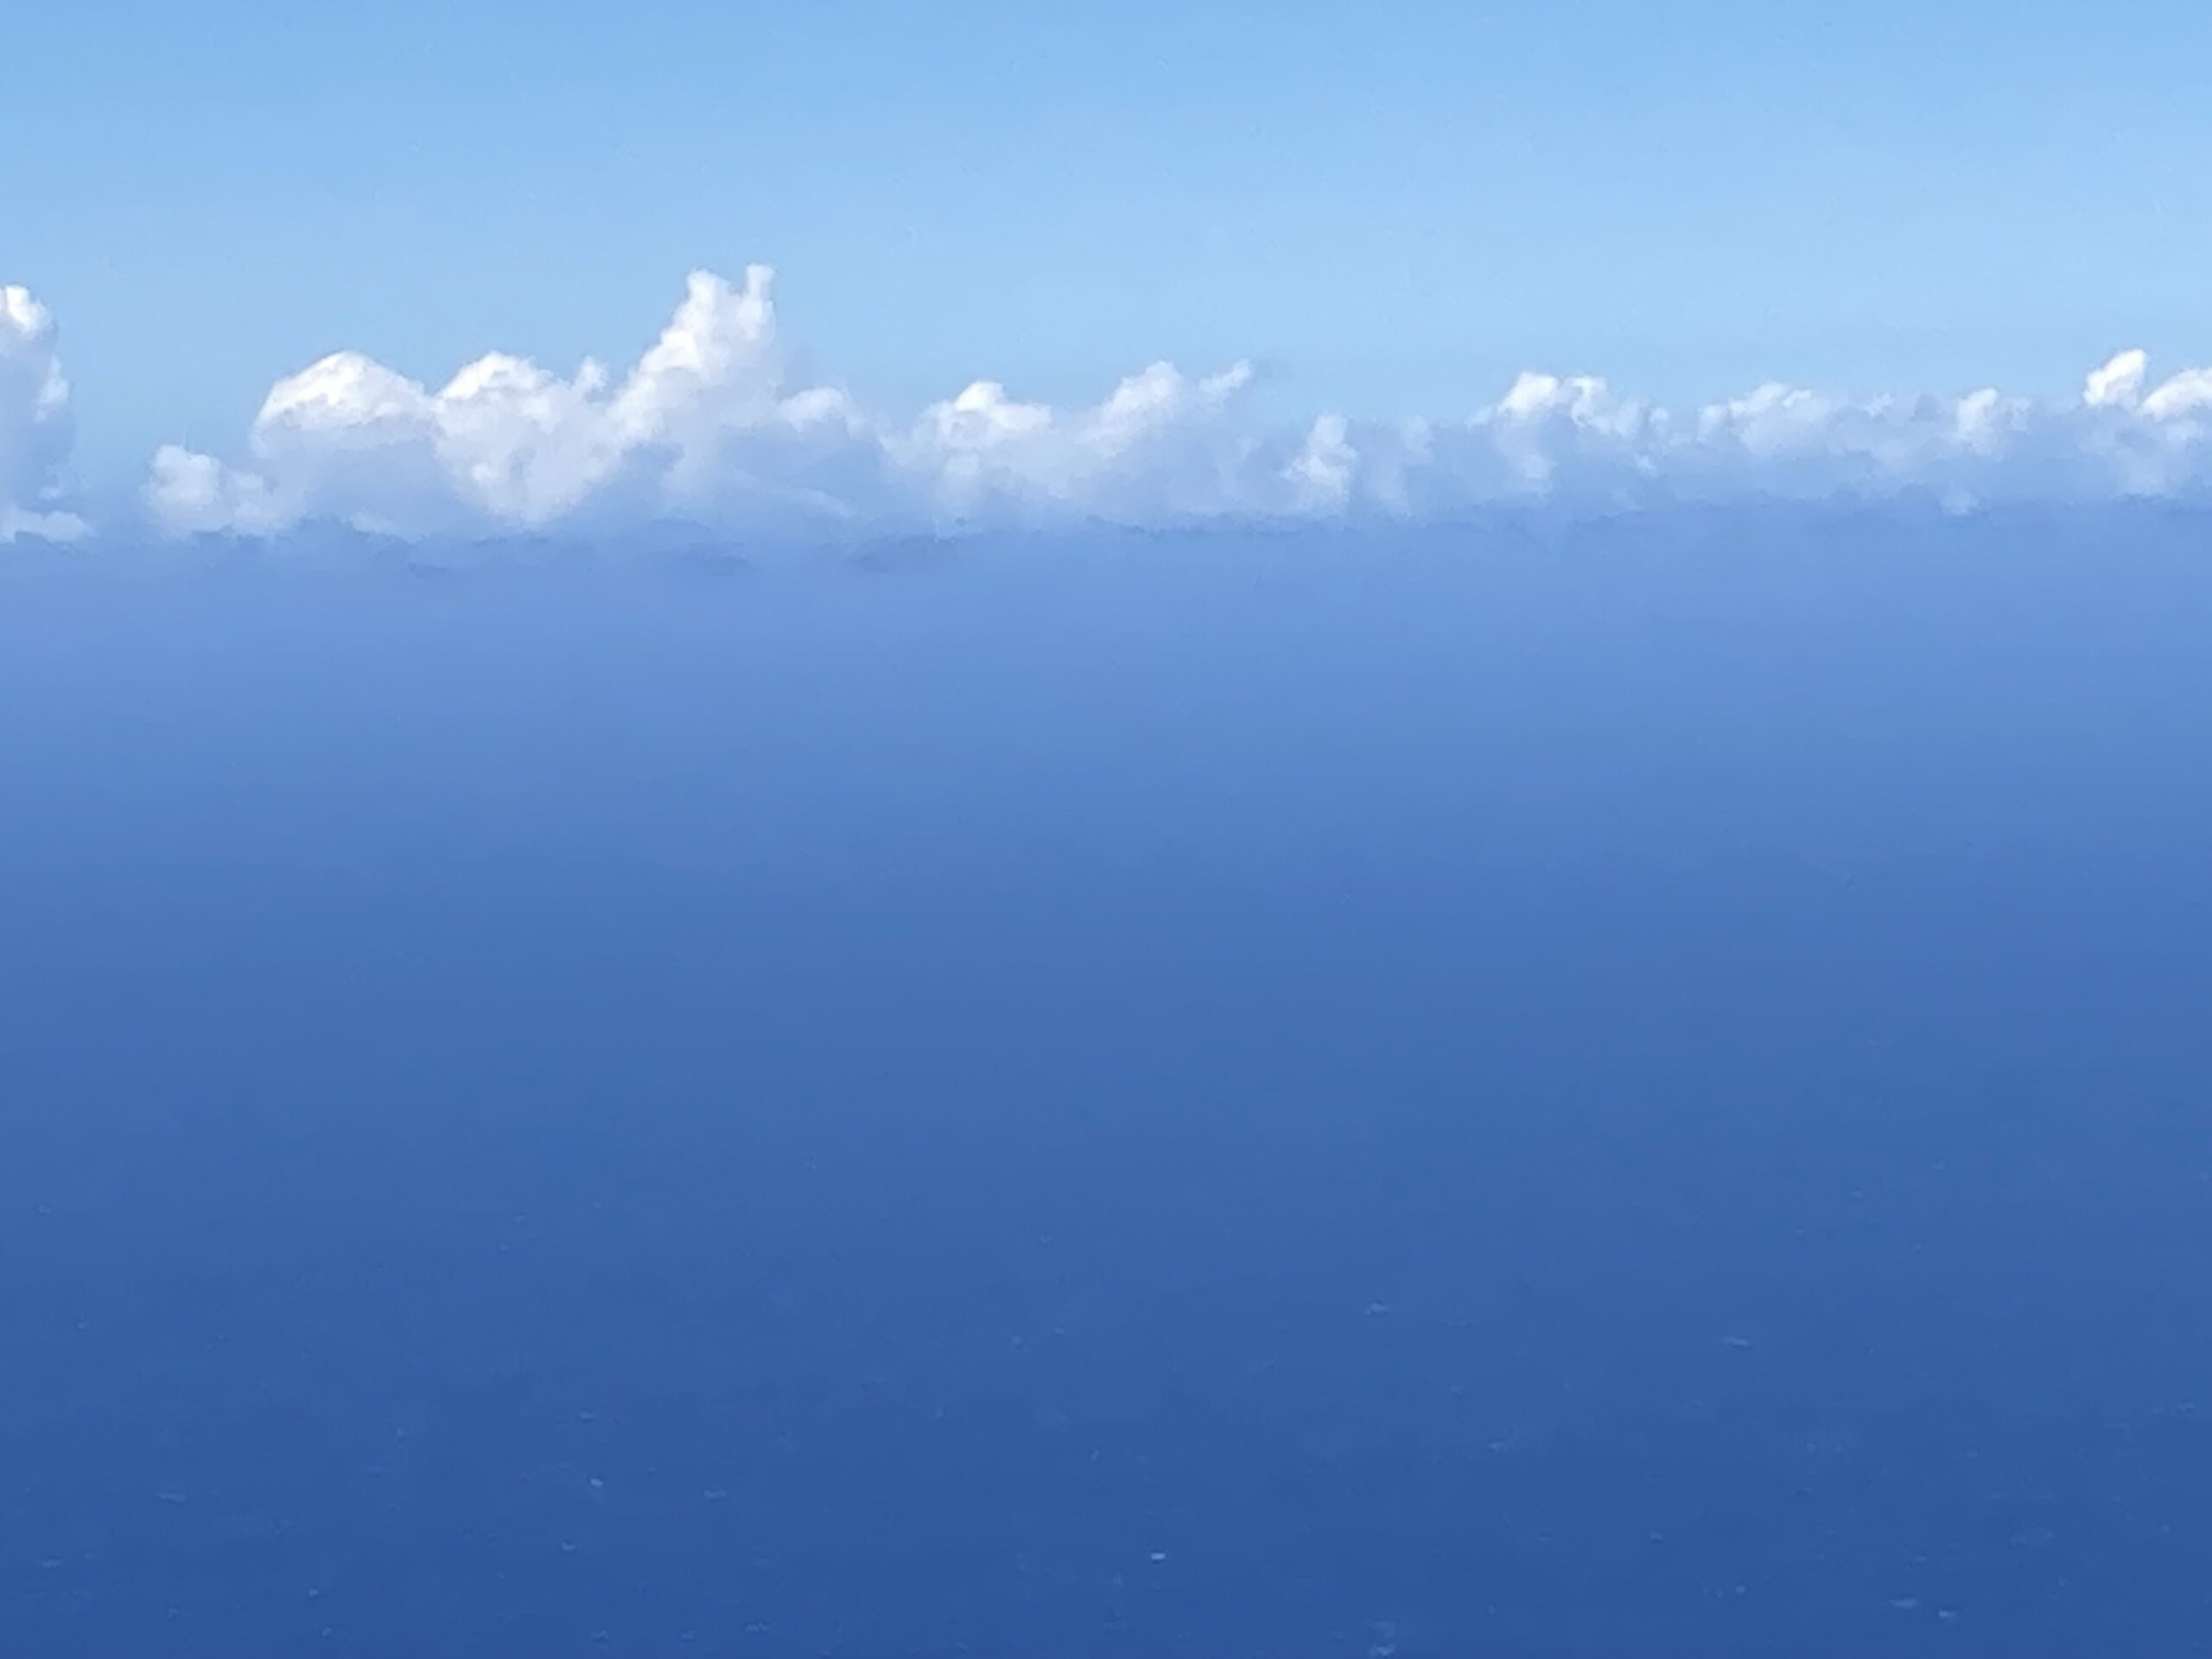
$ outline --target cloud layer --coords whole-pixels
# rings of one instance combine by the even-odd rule
[[[72,440],[70,388],[61,371],[56,348],[56,330],[51,315],[21,286],[0,286],[0,543],[27,533],[63,539],[81,531],[81,522],[54,507]]]
[[[834,387],[796,384],[778,336],[770,270],[754,265],[739,283],[697,272],[658,340],[620,377],[588,360],[566,378],[509,354],[483,356],[435,391],[355,352],[334,353],[275,385],[232,459],[166,446],[155,455],[143,499],[148,518],[166,532],[272,535],[311,524],[407,536],[607,531],[669,520],[767,534],[871,533],[1093,521],[1149,526],[1242,520],[1439,519],[1496,505],[1545,502],[1596,511],[1756,499],[1877,500],[1916,495],[1961,511],[1998,503],[2212,496],[2212,368],[2154,379],[2141,352],[2122,353],[2088,376],[2079,397],[2054,402],[2001,395],[1845,397],[1775,384],[1701,409],[1672,410],[1618,394],[1602,379],[1524,373],[1495,400],[1456,418],[1364,422],[1326,413],[1301,426],[1268,425],[1246,408],[1247,365],[1196,378],[1163,362],[1128,378],[1090,407],[1052,408],[983,380],[909,418],[885,418]],[[0,301],[0,535],[76,528],[55,505],[69,437],[68,388],[56,361],[52,320],[20,289]]]

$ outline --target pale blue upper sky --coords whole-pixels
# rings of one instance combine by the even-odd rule
[[[914,404],[986,374],[1036,397],[1083,396],[1156,355],[1201,368],[1254,356],[1300,406],[1451,413],[1490,399],[1520,366],[1604,372],[1626,389],[1668,398],[1722,395],[1772,377],[1840,387],[2058,389],[2124,344],[2172,365],[2212,353],[2212,8],[2176,1],[1564,1],[1543,5],[1209,3],[734,4],[392,0],[375,7],[86,0],[16,9],[0,32],[0,281],[28,283],[61,320],[86,476],[121,478],[162,439],[232,448],[270,381],[333,348],[354,346],[429,379],[493,346],[568,368],[587,353],[624,362],[658,328],[690,267],[776,264],[785,327],[822,374],[887,404]]]

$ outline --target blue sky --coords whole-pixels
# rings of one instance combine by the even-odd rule
[[[1159,355],[1199,371],[1248,356],[1271,370],[1265,397],[1370,412],[1452,413],[1489,398],[1522,366],[1599,372],[1651,397],[1706,398],[1777,377],[1823,386],[2059,389],[2120,345],[2195,363],[2212,330],[2212,109],[2192,88],[2212,49],[2212,14],[2192,4],[1569,4],[1539,7],[1248,5],[531,5],[296,7],[227,1],[194,8],[111,3],[17,10],[0,145],[0,281],[27,283],[60,320],[77,400],[79,469],[95,480],[132,473],[157,442],[231,444],[272,379],[344,346],[431,382],[494,346],[566,370],[588,352],[627,362],[694,267],[777,264],[785,332],[862,397],[913,406],[986,374],[1043,398],[1081,395]]]

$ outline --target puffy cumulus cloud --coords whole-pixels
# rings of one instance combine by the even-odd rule
[[[753,478],[766,499],[805,493],[810,450],[846,452],[860,432],[859,415],[836,393],[783,391],[766,268],[753,267],[741,289],[699,273],[664,332],[618,386],[591,360],[566,379],[522,359],[494,353],[464,367],[435,392],[357,353],[339,352],[276,384],[264,400],[249,434],[250,464],[240,468],[171,446],[156,453],[148,493],[156,517],[175,530],[270,532],[308,519],[402,532],[505,526],[539,528],[620,500],[645,510],[713,505]]]
[[[260,407],[238,464],[170,447],[155,456],[147,498],[156,520],[174,531],[271,533],[308,521],[405,534],[613,528],[664,518],[748,530],[887,530],[1096,519],[1147,525],[1231,518],[1434,518],[1501,503],[1549,501],[1597,510],[1767,496],[1808,500],[1927,495],[1960,508],[1998,501],[2212,493],[2212,368],[2154,380],[2141,353],[2123,353],[2089,375],[2078,397],[2054,402],[2000,396],[1852,397],[1775,385],[1700,408],[1672,410],[1624,396],[1599,378],[1523,373],[1492,402],[1452,420],[1363,421],[1325,414],[1300,429],[1272,429],[1247,416],[1248,365],[1197,378],[1162,362],[1126,379],[1092,406],[1065,409],[1027,401],[985,379],[906,420],[884,420],[835,388],[795,384],[778,338],[770,270],[755,265],[739,284],[697,272],[659,340],[620,378],[590,361],[566,378],[512,355],[482,357],[434,391],[358,353],[339,353],[276,385]]]
[[[1753,499],[1871,500],[1919,494],[1961,509],[2011,502],[2212,495],[2212,370],[2189,369],[2152,385],[2143,353],[2129,352],[2090,373],[2078,399],[2050,403],[1980,390],[1961,397],[1846,397],[1775,384],[1692,410],[1670,410],[1618,395],[1601,379],[1523,373],[1497,401],[1461,421],[1357,423],[1330,416],[1315,422],[1285,472],[1306,512],[1421,517],[1504,500],[1551,499],[1598,509]]]
[[[1256,450],[1227,420],[1237,395],[1253,378],[1249,365],[1197,380],[1163,362],[1123,381],[1096,407],[1069,413],[1013,400],[997,382],[976,382],[954,398],[927,409],[911,429],[886,438],[886,455],[912,494],[943,516],[967,521],[1072,512],[1133,522],[1160,522],[1213,516],[1236,505],[1242,472]]]
[[[57,353],[57,332],[51,315],[21,286],[0,286],[0,543],[27,534],[65,540],[82,531],[81,522],[55,505],[72,441],[70,390]]]
[[[1162,363],[1124,381],[1095,408],[1071,412],[1015,400],[998,384],[981,381],[902,426],[881,423],[836,388],[791,385],[777,337],[769,269],[753,266],[741,287],[700,271],[659,339],[618,383],[593,361],[566,379],[521,359],[494,353],[466,366],[435,392],[357,353],[338,353],[276,384],[253,421],[243,467],[170,446],[154,456],[147,499],[158,521],[175,531],[268,533],[310,519],[401,533],[600,524],[668,516],[746,524],[900,526],[1102,513],[1135,521],[1217,513],[1230,498],[1224,468],[1246,448],[1224,421],[1247,368],[1196,380]]]

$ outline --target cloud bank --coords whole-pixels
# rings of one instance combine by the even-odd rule
[[[1433,521],[1492,506],[1546,503],[1586,512],[1748,500],[1933,500],[1957,511],[2000,504],[2212,498],[2212,367],[2154,378],[2141,352],[2123,352],[2089,374],[2077,397],[2053,401],[2003,395],[1850,397],[1773,384],[1703,408],[1670,409],[1622,395],[1600,378],[1525,372],[1495,399],[1454,417],[1374,421],[1330,414],[1287,427],[1257,419],[1247,404],[1249,365],[1196,377],[1163,361],[1123,380],[1094,404],[1065,409],[1024,400],[988,379],[903,419],[866,410],[839,388],[798,382],[778,334],[770,269],[754,265],[736,283],[696,272],[659,339],[620,375],[588,360],[567,377],[510,354],[485,355],[434,391],[356,352],[334,353],[272,386],[235,454],[225,458],[167,445],[154,456],[142,499],[151,523],[168,533],[270,536],[309,524],[410,537],[612,532],[662,521],[765,534],[879,533],[1096,522],[1147,527],[1230,522]],[[0,533],[64,533],[79,526],[55,505],[69,438],[68,388],[55,358],[53,321],[21,289],[0,303]]]
[[[82,531],[81,522],[55,506],[72,440],[70,389],[58,359],[55,327],[51,315],[21,286],[0,286],[0,543],[29,534],[64,540]]]

